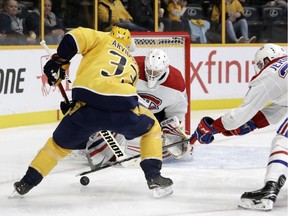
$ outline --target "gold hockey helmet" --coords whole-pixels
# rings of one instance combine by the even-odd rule
[[[113,26],[112,29],[109,34],[111,36],[118,42],[124,46],[131,52],[133,52],[135,49],[135,44],[134,40],[131,36],[130,30],[122,28],[121,27]]]

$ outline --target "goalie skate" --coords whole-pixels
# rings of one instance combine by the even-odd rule
[[[245,192],[241,197],[241,198],[240,202],[238,206],[246,209],[269,211],[273,209],[273,205],[277,198],[277,196],[282,186],[285,184],[286,178],[284,175],[281,175],[278,180],[277,182],[273,181],[268,181],[262,189],[257,190],[250,192]]]

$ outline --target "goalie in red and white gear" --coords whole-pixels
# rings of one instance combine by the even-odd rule
[[[240,207],[249,209],[262,210],[266,211],[271,210],[281,188],[284,184],[287,176],[288,152],[288,128],[287,111],[288,101],[287,86],[288,69],[287,54],[283,47],[273,44],[265,44],[256,52],[254,61],[256,74],[249,83],[249,89],[243,101],[242,105],[226,113],[215,121],[209,117],[204,117],[200,122],[197,128],[191,138],[193,140],[197,139],[201,144],[208,144],[214,141],[214,134],[221,133],[226,136],[240,135],[244,135],[253,131],[253,130],[265,127],[271,124],[275,124],[283,121],[274,138],[271,144],[270,154],[266,172],[265,183],[264,187],[258,190],[244,193],[241,197]]]
[[[146,54],[146,56],[136,56],[135,59],[139,67],[139,80],[137,86],[137,92],[139,95],[139,102],[147,107],[156,117],[162,127],[163,137],[163,145],[165,145],[185,139],[190,138],[186,134],[181,123],[184,119],[188,106],[185,84],[184,78],[179,70],[171,65],[169,65],[169,60],[167,55],[162,49],[153,49]],[[121,135],[117,133],[116,139],[128,157],[139,154],[140,150],[139,140],[137,138],[133,140],[127,140]],[[111,152],[108,146],[103,147],[104,144],[95,146],[95,144],[88,149],[86,149],[86,154],[92,156],[93,163],[104,160],[106,162],[114,159],[107,156],[107,152]],[[179,159],[186,153],[189,147],[188,143],[182,145],[174,146],[163,152],[163,159],[171,157]],[[94,140],[103,140],[98,133],[98,139],[95,135]],[[132,166],[135,161],[126,162],[127,165]],[[190,153],[186,155],[190,158]]]
[[[181,123],[184,119],[187,112],[188,105],[186,91],[185,81],[180,71],[176,68],[169,64],[169,59],[166,53],[160,49],[153,49],[148,52],[146,56],[136,56],[135,58],[139,68],[139,81],[137,84],[137,92],[139,95],[147,104],[148,109],[151,110],[158,120],[162,128],[163,136],[163,144],[165,145],[185,139],[188,137]],[[186,152],[189,145],[185,144],[172,147],[163,152],[163,159],[167,158],[171,156],[175,158],[181,158]],[[133,145],[129,143],[126,145]]]

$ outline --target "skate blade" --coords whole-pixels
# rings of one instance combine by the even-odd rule
[[[241,199],[239,205],[238,203],[238,207],[245,209],[255,210],[262,211],[271,211],[273,208],[273,201],[272,201],[268,199],[255,200],[245,199]]]
[[[158,199],[159,198],[163,198],[168,196],[172,194],[173,192],[172,186],[169,186],[165,188],[159,188],[161,187],[153,189],[153,197]]]
[[[17,193],[18,194],[16,190],[14,189],[10,196],[7,198],[10,199],[16,197]]]

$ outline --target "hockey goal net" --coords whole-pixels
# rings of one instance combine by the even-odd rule
[[[188,111],[185,117],[185,130],[187,134],[190,134],[190,65],[190,41],[189,34],[185,32],[132,32],[132,37],[134,38],[136,45],[136,50],[132,54],[135,56],[145,56],[150,50],[154,48],[158,48],[164,50],[167,54],[170,60],[170,64],[180,70],[185,80],[188,104]],[[174,81],[177,82],[177,80]]]

